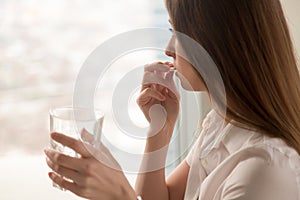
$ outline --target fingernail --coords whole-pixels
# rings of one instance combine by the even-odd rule
[[[50,134],[51,138],[55,139],[54,138],[57,136],[57,132],[53,132]]]

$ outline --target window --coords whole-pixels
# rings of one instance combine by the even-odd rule
[[[66,192],[62,192],[51,187],[51,182],[47,175],[48,169],[44,158],[43,149],[48,146],[48,110],[53,107],[71,105],[74,83],[79,70],[87,56],[100,44],[114,35],[137,28],[146,27],[156,27],[169,28],[168,18],[163,1],[156,1],[116,0],[112,1],[98,0],[28,0],[24,1],[12,0],[0,1],[0,60],[0,122],[1,126],[0,135],[0,166],[1,188],[0,199],[6,200],[15,199],[42,199],[46,200],[61,199],[82,199]],[[198,116],[203,117],[209,110],[207,97],[203,94],[196,94],[181,90],[183,111],[176,130],[179,134],[177,139],[170,148],[168,160],[174,161],[167,169],[168,174],[184,157],[177,157],[185,154],[193,139],[193,127],[188,124]],[[300,20],[296,7],[300,3],[293,0],[283,2],[287,11],[296,46],[299,50],[300,22],[293,19]],[[148,60],[139,59],[144,62],[167,59],[162,52],[155,51],[148,51]],[[121,137],[117,137],[116,142],[126,148],[128,144]],[[132,145],[130,151],[141,151],[143,146]],[[124,71],[111,77],[113,82],[118,80]],[[136,176],[128,174],[131,184]],[[107,99],[102,99],[100,103],[106,103]],[[194,104],[195,99],[199,100],[199,104]],[[183,120],[189,123],[180,125]],[[129,60],[132,55],[123,58]],[[112,121],[107,117],[107,122]],[[105,92],[103,96],[107,96]]]

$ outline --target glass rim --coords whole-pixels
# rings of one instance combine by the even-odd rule
[[[62,107],[57,107],[51,108],[49,109],[49,113],[50,117],[56,118],[62,120],[71,120],[73,119],[67,119],[64,117],[59,116],[55,111],[72,111],[74,117],[74,111],[88,111],[92,113],[94,113],[95,118],[86,119],[82,120],[76,119],[76,116],[73,120],[78,121],[87,121],[98,120],[104,117],[104,115],[105,115],[103,111],[99,109],[94,109],[82,107],[64,106],[60,106]]]

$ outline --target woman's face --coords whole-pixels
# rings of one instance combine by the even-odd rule
[[[181,81],[181,84],[184,89],[191,91],[207,91],[207,90],[203,81],[194,67],[185,59],[179,55],[178,54],[180,47],[175,35],[173,34],[166,48],[165,54],[168,56],[173,58],[173,64],[174,66],[177,70],[177,75]]]

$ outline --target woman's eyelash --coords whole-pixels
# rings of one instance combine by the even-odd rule
[[[173,29],[171,28],[169,28],[169,31],[173,33]]]

